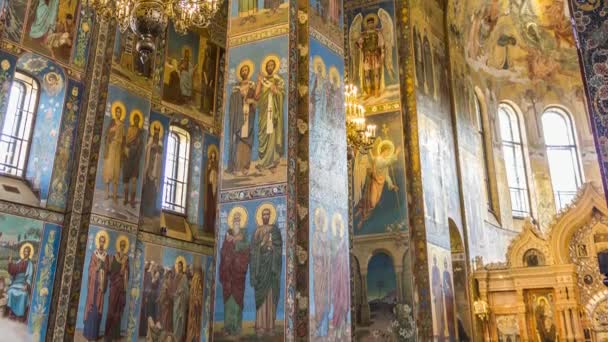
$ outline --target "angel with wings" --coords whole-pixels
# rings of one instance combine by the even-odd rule
[[[349,39],[350,57],[352,62],[351,67],[351,74],[362,91],[365,98],[375,97],[379,97],[385,86],[385,73],[393,80],[395,76],[395,71],[393,66],[394,28],[393,20],[388,12],[382,8],[376,13],[369,13],[365,17],[360,13],[356,15],[349,29]]]

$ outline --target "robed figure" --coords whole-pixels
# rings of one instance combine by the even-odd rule
[[[447,326],[449,335],[448,337],[449,341],[455,341],[456,337],[454,303],[454,295],[452,281],[452,277],[448,269],[448,263],[446,258],[444,261],[443,284],[443,294],[445,305],[447,322]]]
[[[203,309],[203,279],[202,270],[198,267],[192,276],[189,295],[190,299],[188,312],[187,329],[186,342],[197,342],[201,341],[201,329]]]
[[[312,257],[314,280],[314,289],[315,321],[316,336],[322,337],[328,335],[329,323],[329,317],[331,305],[330,280],[330,269],[331,247],[326,211],[322,208],[317,208],[314,212],[314,216],[315,230],[313,234],[312,251]]]
[[[105,145],[103,159],[103,164],[102,177],[103,181],[106,186],[106,199],[110,199],[110,185],[112,185],[113,189],[112,197],[114,204],[117,204],[118,194],[118,185],[120,176],[122,157],[122,152],[124,140],[124,129],[122,121],[126,115],[124,105],[119,102],[115,102],[112,106],[112,120],[106,130],[105,137]]]
[[[425,84],[427,93],[431,96],[435,96],[435,84],[434,71],[433,54],[431,46],[426,29],[425,28],[424,37],[422,43],[422,52],[425,69]]]
[[[437,264],[437,258],[435,255],[433,258],[433,264],[431,272],[431,282],[433,298],[434,310],[434,316],[437,323],[437,336],[440,342],[445,338],[445,320],[444,313],[445,315],[444,303],[443,282],[440,270]]]
[[[189,285],[187,276],[185,272],[185,265],[184,261],[178,259],[176,266],[177,269],[174,281],[173,294],[174,299],[173,302],[173,333],[176,342],[183,342],[185,336],[189,303]]]
[[[284,119],[285,83],[282,77],[278,75],[280,63],[279,57],[275,55],[267,56],[262,64],[263,69],[262,74],[258,80],[256,91],[256,98],[258,102],[258,140],[259,144],[258,149],[258,155],[259,159],[256,167],[260,170],[268,169],[273,170],[279,165],[280,160],[284,153],[284,136],[283,127]]]
[[[162,283],[158,300],[159,310],[159,322],[162,328],[166,331],[173,331],[173,316],[174,300],[173,302],[174,295],[172,291],[173,276],[174,272],[171,268],[164,273],[164,277]]]
[[[224,308],[224,333],[235,336],[240,334],[242,325],[242,312],[244,305],[244,295],[247,270],[249,263],[250,252],[247,237],[241,229],[242,226],[246,225],[246,218],[247,214],[244,209],[237,207],[231,211],[228,220],[229,228],[225,236],[220,252],[219,278],[222,289]]]
[[[44,40],[48,34],[55,30],[57,23],[58,12],[60,0],[38,0],[37,7],[36,6],[34,21],[32,22],[29,34],[29,38]]]
[[[129,272],[128,241],[126,237],[123,236],[118,239],[118,251],[111,259],[108,272],[109,286],[109,296],[105,329],[105,335],[106,341],[113,341],[121,339],[121,323],[127,299],[127,293],[129,276]]]
[[[322,118],[327,112],[328,94],[327,73],[325,64],[323,60],[320,56],[313,56],[313,71],[310,76],[310,82],[311,86],[310,95],[310,108],[312,113],[314,113],[311,119],[311,125],[314,125],[314,121],[318,118]]]
[[[276,219],[276,209],[271,205],[262,205],[256,213],[256,217],[258,224],[252,240],[251,249],[250,276],[250,281],[255,293],[256,316],[255,323],[255,329],[258,336],[266,334],[272,334],[275,329],[275,324],[277,308],[280,296],[280,288],[282,265],[282,245],[283,243],[281,233],[278,227],[274,222]],[[271,223],[271,216],[274,217]],[[260,215],[261,219],[257,218]]]
[[[348,327],[347,321],[350,308],[350,290],[349,286],[350,278],[348,238],[345,235],[345,228],[342,216],[337,212],[332,219],[332,227],[333,239],[332,244],[334,248],[332,252],[330,264],[330,273],[331,295],[333,306],[332,325],[337,337],[343,337]]]
[[[100,231],[96,236],[96,248],[91,256],[87,273],[87,290],[85,306],[83,336],[89,341],[96,341],[99,337],[99,330],[104,308],[104,296],[107,288],[108,280],[108,274],[110,262],[106,249],[106,245],[108,238],[108,234],[104,231]]]
[[[140,310],[139,329],[139,336],[142,337],[146,336],[148,329],[148,317],[151,317],[155,322],[156,318],[155,310],[149,310],[149,303],[155,304],[155,298],[152,289],[152,285],[153,275],[155,270],[155,266],[153,261],[146,261],[144,265],[143,284],[143,292],[141,306]],[[153,304],[153,308],[157,307]]]
[[[143,123],[143,119],[142,115],[138,110],[131,113],[130,125],[127,131],[123,157],[123,177],[124,195],[123,204],[125,205],[130,204],[131,208],[135,208],[135,199],[137,191],[137,180],[139,175],[141,158],[143,153],[144,135],[142,127]]]
[[[227,172],[238,174],[247,175],[249,171],[251,162],[251,155],[254,138],[255,110],[255,83],[250,80],[250,76],[253,71],[254,64],[249,60],[242,62],[238,70],[238,74],[239,82],[234,85],[229,99],[228,128],[227,134],[230,142],[228,146],[228,157]]]
[[[208,158],[205,173],[205,187],[204,230],[207,233],[213,235],[215,230],[217,199],[218,175],[218,167],[219,167],[217,155],[217,150],[214,145],[208,150]]]
[[[31,259],[32,248],[30,243],[26,243],[21,248],[21,256],[19,261],[15,263],[12,261],[12,257],[9,257],[8,266],[8,271],[11,281],[6,293],[6,305],[8,312],[10,318],[20,321],[25,322],[28,315],[30,304],[30,296],[32,289],[32,285],[34,270],[34,265]]]
[[[149,138],[145,148],[144,175],[142,191],[142,211],[145,217],[152,217],[158,215],[158,210],[156,206],[158,195],[160,192],[161,171],[163,163],[163,157],[162,124],[158,121],[154,121],[150,126],[151,135]]]

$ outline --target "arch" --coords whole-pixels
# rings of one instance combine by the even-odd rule
[[[386,253],[382,252],[376,252],[368,262],[367,271],[367,297],[372,319],[372,331],[374,326],[385,326],[393,320],[393,308],[396,303],[397,297],[397,276],[394,265],[393,257]],[[388,319],[389,321],[382,321]]]
[[[530,248],[524,253],[522,263],[527,267],[532,267],[545,266],[546,264],[546,259],[544,253],[539,250],[535,248]]]
[[[450,237],[451,254],[452,262],[452,275],[453,291],[455,306],[456,321],[464,330],[470,338],[472,335],[472,315],[470,307],[470,298],[468,270],[468,265],[464,243],[459,229],[454,220],[450,217],[448,221]]]

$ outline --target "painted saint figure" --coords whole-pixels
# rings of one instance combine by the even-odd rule
[[[447,258],[444,259],[443,284],[443,294],[445,305],[447,322],[447,326],[449,335],[448,337],[449,341],[455,341],[456,339],[454,303],[454,295],[452,283],[452,277],[449,271]]]
[[[259,160],[256,166],[259,170],[269,169],[273,172],[279,164],[284,151],[284,136],[283,127],[285,92],[285,83],[282,77],[278,75],[280,64],[280,60],[278,56],[274,55],[268,55],[262,63],[262,74],[258,81],[255,96],[258,103],[258,140],[259,144],[258,151]]]
[[[173,311],[174,305],[173,298],[174,296],[172,290],[173,281],[174,277],[174,273],[173,269],[169,269],[164,272],[162,283],[158,300],[159,310],[159,322],[162,327],[167,331],[173,331]]]
[[[140,163],[143,151],[143,119],[142,113],[136,110],[130,114],[130,125],[126,134],[123,158],[123,170],[122,168],[123,178],[124,194],[123,205],[130,204],[131,208],[135,208],[135,199],[137,191],[137,180],[139,176],[140,167]]]
[[[377,147],[377,155],[369,154],[360,158],[368,159],[364,162],[360,159],[357,164],[359,164],[355,173],[357,179],[364,180],[363,187],[359,195],[354,196],[357,206],[355,215],[360,217],[357,228],[361,229],[366,220],[370,217],[374,209],[381,199],[385,186],[391,191],[398,191],[399,189],[391,176],[390,169],[397,161],[397,157],[400,152],[399,148],[395,149],[394,144],[389,140],[383,140]],[[356,185],[361,181],[356,180]]]
[[[217,148],[215,145],[211,145],[207,153],[208,157],[205,174],[205,194],[204,225],[204,231],[209,234],[214,235],[215,230],[217,199],[218,175],[218,167]]]
[[[388,12],[382,8],[376,13],[367,14],[364,18],[360,12],[354,19],[349,30],[349,41],[352,48],[351,54],[352,64],[352,75],[359,85],[364,95],[365,99],[372,97],[379,97],[385,88],[385,73],[392,79],[395,75],[393,64],[394,30],[392,18]]]
[[[342,4],[341,0],[328,0],[329,4],[328,5],[328,18],[330,23],[337,26],[340,24],[341,10]]]
[[[186,342],[194,342],[201,341],[201,329],[203,309],[203,276],[201,267],[197,267],[192,276],[190,287],[190,293],[189,295],[190,299],[188,313],[187,327]]]
[[[117,252],[111,259],[108,270],[109,290],[109,296],[105,329],[105,341],[116,341],[121,339],[121,322],[127,300],[127,293],[129,277],[129,266],[128,247],[129,241],[125,235],[118,237],[117,244]]]
[[[14,263],[9,255],[8,266],[8,273],[10,276],[10,284],[6,292],[6,299],[7,297],[6,307],[10,318],[18,321],[25,322],[27,318],[30,307],[30,297],[32,289],[32,284],[34,273],[34,265],[30,258],[33,251],[33,246],[29,243],[24,243],[20,250],[20,260]]]
[[[197,69],[198,65],[196,63],[193,67],[190,62],[190,50],[185,48],[182,60],[180,61],[179,68],[179,76],[181,95],[182,100],[187,104],[191,103],[193,95],[193,82],[194,74]]]
[[[113,187],[112,201],[117,204],[118,197],[118,183],[120,175],[122,156],[122,151],[124,140],[124,129],[122,121],[126,114],[125,105],[118,101],[113,104],[111,109],[112,115],[112,121],[106,130],[103,169],[103,181],[106,186],[106,199],[110,199],[110,185],[114,186]]]
[[[240,229],[246,226],[247,222],[247,213],[243,207],[236,207],[229,212],[228,221],[229,228],[225,235],[220,254],[219,276],[223,291],[224,315],[224,333],[235,336],[240,334],[242,325],[242,312],[244,305],[244,295],[247,270],[249,263],[250,252],[246,234]]]
[[[258,336],[271,335],[275,332],[275,322],[280,293],[280,287],[282,267],[282,246],[283,242],[280,230],[276,224],[276,210],[272,204],[262,204],[256,212],[256,221],[258,225],[254,234],[251,245],[250,277],[250,281],[255,293],[255,304],[256,308],[255,331]]]
[[[348,316],[350,309],[350,290],[349,286],[350,276],[350,272],[348,239],[345,235],[345,226],[341,213],[335,213],[332,218],[332,227],[333,239],[332,244],[334,247],[330,262],[331,268],[330,276],[331,292],[333,311],[331,325],[337,338],[345,338],[347,335],[347,330],[351,327],[348,323]]]
[[[151,133],[145,148],[144,177],[142,191],[142,209],[144,216],[151,217],[157,215],[159,210],[156,208],[158,194],[160,193],[160,189],[161,171],[163,163],[162,157],[163,155],[163,143],[162,139],[163,133],[163,129],[162,124],[158,121],[151,122],[150,129]]]
[[[443,341],[445,337],[445,332],[446,324],[444,314],[445,313],[444,306],[444,295],[443,282],[440,270],[437,263],[437,258],[434,254],[433,259],[433,265],[431,271],[431,284],[433,297],[434,311],[434,317],[437,323],[437,330],[435,335],[439,341]]]
[[[326,108],[328,100],[327,70],[323,59],[319,56],[313,56],[313,71],[310,77],[311,90],[310,93],[310,104],[311,110],[314,114],[311,121],[311,125],[314,125],[314,118],[321,118],[326,112]]]
[[[186,326],[188,314],[189,300],[189,293],[190,291],[187,276],[185,272],[185,259],[182,257],[178,257],[175,267],[176,267],[176,272],[173,284],[173,333],[175,341],[182,342],[186,331]]]
[[[325,209],[320,207],[315,209],[314,214],[314,218],[315,230],[313,234],[312,253],[313,260],[314,288],[315,322],[316,336],[320,337],[328,335],[329,323],[329,317],[331,305],[330,280],[330,260],[331,246],[326,213]]]
[[[229,101],[229,109],[228,118],[229,122],[228,135],[230,142],[228,149],[228,159],[227,172],[230,173],[247,175],[249,171],[251,162],[251,155],[254,138],[255,110],[255,83],[249,79],[253,72],[254,64],[250,60],[242,61],[237,69],[238,73],[239,82],[233,86]]]
[[[84,323],[83,336],[89,341],[96,341],[99,337],[99,330],[104,308],[104,298],[107,287],[109,266],[110,261],[106,249],[106,244],[109,242],[108,233],[102,230],[97,233],[95,237],[96,248],[93,252],[90,258],[89,267],[87,273],[87,295],[85,304]]]
[[[48,36],[55,28],[57,19],[60,0],[39,0],[36,8],[34,21],[32,22],[29,36],[34,39],[46,40]]]

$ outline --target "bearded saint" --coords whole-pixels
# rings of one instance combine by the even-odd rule
[[[316,331],[317,336],[327,336],[329,325],[330,301],[331,297],[330,288],[330,261],[330,253],[327,252],[331,250],[329,235],[327,228],[326,218],[320,211],[315,213],[315,230],[313,236],[313,248],[312,252],[313,260],[314,288],[314,295]]]
[[[346,333],[348,315],[350,308],[350,300],[349,281],[350,277],[349,262],[349,253],[347,239],[344,238],[342,230],[341,234],[334,238],[339,241],[333,241],[334,245],[337,243],[332,256],[330,277],[331,291],[333,306],[332,326],[339,337]]]
[[[173,285],[173,295],[174,299],[173,306],[173,333],[176,341],[182,342],[186,331],[187,316],[189,301],[189,288],[188,279],[182,261],[178,261],[177,266],[177,273],[176,273]]]
[[[122,240],[119,244],[120,250],[112,257],[108,272],[109,280],[109,296],[105,330],[105,334],[106,340],[110,340],[115,341],[121,339],[121,325],[122,317],[126,303],[126,292],[128,287],[129,271],[129,261],[126,249],[126,241]]]
[[[259,159],[256,167],[261,170],[266,169],[274,170],[279,164],[280,160],[284,153],[283,114],[285,97],[284,88],[285,83],[282,77],[278,75],[277,62],[271,59],[265,65],[265,74],[259,78],[256,90],[256,98],[259,110],[258,117],[258,142],[259,140],[258,153]]]
[[[202,270],[198,267],[192,278],[190,288],[190,300],[188,312],[187,331],[186,342],[196,342],[201,340],[201,329],[203,305],[203,287]]]
[[[99,330],[104,308],[104,298],[107,286],[108,278],[107,278],[109,267],[109,257],[105,249],[106,240],[104,236],[100,236],[98,240],[99,245],[92,255],[89,265],[88,274],[87,295],[85,305],[84,321],[83,336],[89,341],[96,341],[99,337]]]

